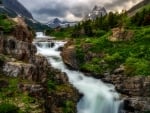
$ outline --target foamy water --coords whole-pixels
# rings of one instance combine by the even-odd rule
[[[73,71],[68,69],[63,62],[61,57],[60,54],[59,48],[64,46],[65,42],[58,41],[54,42],[53,46],[49,46],[53,43],[49,42],[39,42],[33,43],[36,45],[38,52],[36,53],[41,54],[46,57],[51,65],[55,68],[61,70],[61,71],[66,73],[69,79],[69,81],[79,92],[83,94],[83,96],[80,100],[77,105],[77,109],[78,113],[118,113],[120,104],[119,95],[115,90],[115,88],[113,85],[104,83],[101,80],[90,77],[85,76],[84,74],[78,71]]]

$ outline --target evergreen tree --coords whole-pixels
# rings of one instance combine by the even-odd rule
[[[144,18],[143,25],[150,25],[150,13],[148,16],[147,14]]]

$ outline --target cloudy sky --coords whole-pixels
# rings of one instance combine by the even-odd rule
[[[78,21],[82,19],[82,17],[83,17],[96,5],[103,6],[105,7],[107,11],[120,11],[123,9],[128,9],[132,7],[134,5],[141,1],[142,0],[17,0],[19,1],[30,11],[35,19],[41,22],[45,22],[44,23],[54,18],[58,17],[58,18],[70,21]]]

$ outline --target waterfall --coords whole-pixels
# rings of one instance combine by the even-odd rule
[[[61,59],[59,48],[64,46],[65,42],[61,41],[57,41],[53,42],[34,42],[34,43],[36,46],[38,51],[37,54],[41,54],[45,56],[48,60],[51,65],[55,68],[61,70],[61,71],[66,73],[69,79],[69,81],[83,96],[80,100],[77,105],[77,112],[80,113],[118,113],[119,111],[120,102],[119,98],[119,94],[115,91],[115,87],[113,85],[104,83],[100,79],[96,79],[92,77],[88,77],[86,76],[82,73],[78,71],[69,70],[65,65],[63,62],[62,57]],[[51,46],[52,45],[54,46]]]

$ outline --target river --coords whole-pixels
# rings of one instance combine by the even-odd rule
[[[59,48],[65,46],[63,45],[67,42],[60,41],[46,42],[39,41],[41,42],[35,42],[34,44],[36,45],[37,49],[37,54],[41,54],[46,57],[51,65],[52,66],[57,69],[61,70],[61,71],[66,73],[69,79],[70,84],[72,84],[83,96],[80,100],[77,105],[77,112],[80,113],[119,113],[119,109],[121,101],[120,100],[119,94],[115,91],[115,87],[113,85],[104,83],[100,79],[96,79],[92,77],[88,77],[83,74],[82,72],[76,71],[71,70],[67,68],[67,67],[63,62],[61,55],[60,56],[61,51],[59,51]]]

